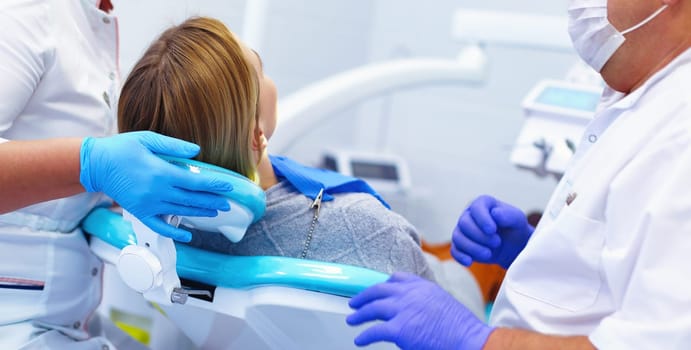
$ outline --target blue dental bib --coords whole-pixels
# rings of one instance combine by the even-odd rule
[[[309,167],[303,165],[283,156],[275,156],[271,155],[270,158],[274,171],[276,175],[285,179],[304,195],[314,200],[323,189],[322,201],[330,201],[334,199],[333,195],[339,193],[346,193],[357,192],[370,194],[380,201],[386,208],[390,209],[389,204],[385,202],[381,196],[362,179],[344,175],[333,171]]]

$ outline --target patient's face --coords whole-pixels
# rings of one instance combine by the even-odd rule
[[[258,120],[259,126],[268,140],[271,137],[276,127],[277,119],[276,109],[277,103],[277,90],[273,80],[264,74],[263,65],[260,57],[255,51],[250,49],[245,45],[243,43],[243,49],[247,58],[256,69],[260,84],[259,108],[258,109],[259,116]]]

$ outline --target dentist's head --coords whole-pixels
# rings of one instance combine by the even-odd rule
[[[618,91],[627,92],[634,90],[659,70],[691,46],[691,2],[684,0],[571,0],[569,7],[569,31],[576,50],[583,60],[602,75],[608,85]]]

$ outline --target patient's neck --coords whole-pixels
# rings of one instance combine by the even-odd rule
[[[259,184],[262,188],[265,191],[274,185],[278,183],[277,178],[274,171],[269,158],[267,152],[264,152],[260,161],[257,168],[260,180]]]

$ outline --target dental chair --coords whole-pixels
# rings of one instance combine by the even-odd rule
[[[352,312],[347,304],[348,299],[369,286],[386,280],[388,275],[360,267],[285,257],[265,256],[233,256],[197,249],[158,235],[126,211],[121,214],[106,208],[96,208],[82,223],[83,231],[90,235],[91,250],[106,263],[116,267],[120,277],[128,287],[142,295],[149,302],[153,304],[199,349],[354,349],[353,340],[365,327],[350,327],[345,322],[345,317]],[[264,192],[248,179],[224,169],[187,159],[165,158],[170,162],[194,172],[214,171],[234,181],[234,190],[226,194],[232,209],[213,218],[168,217],[169,223],[207,231],[221,232],[233,242],[239,241],[249,225],[261,218],[264,210]],[[369,347],[373,349],[395,349],[395,345],[379,343]]]

